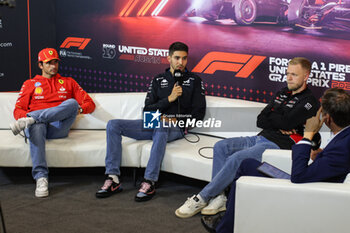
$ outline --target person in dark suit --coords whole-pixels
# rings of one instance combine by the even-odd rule
[[[304,138],[292,147],[292,164],[291,181],[294,183],[319,182],[334,182],[339,183],[343,182],[350,170],[350,95],[342,89],[333,88],[326,91],[322,98],[321,108],[318,111],[316,116],[308,119],[305,126]],[[256,168],[262,164],[258,161],[253,159],[248,159],[243,161],[232,184],[227,203],[227,210],[225,214],[213,216],[204,216],[201,220],[205,228],[210,232],[218,232],[220,233],[233,232],[234,224],[235,199],[236,181],[242,176],[255,176],[264,177]],[[308,165],[311,149],[311,141],[313,137],[322,127],[324,122],[332,133],[333,136],[324,149],[316,157],[312,163]]]

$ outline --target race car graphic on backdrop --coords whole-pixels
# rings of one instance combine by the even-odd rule
[[[215,21],[221,19],[232,19],[239,25],[250,25],[256,22],[272,22],[277,24],[290,26],[295,29],[325,29],[346,31],[350,32],[350,0],[264,0],[233,0],[231,1],[220,1],[208,8],[202,5],[204,10],[198,9],[193,9],[187,16],[201,16],[210,21]],[[199,14],[195,14],[197,10]]]

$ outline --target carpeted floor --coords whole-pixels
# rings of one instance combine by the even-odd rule
[[[178,219],[173,212],[190,196],[198,192],[207,183],[167,173],[162,173],[156,195],[151,201],[140,203],[133,201],[138,188],[133,186],[132,169],[123,169],[123,183],[124,191],[109,198],[103,199],[95,199],[95,191],[102,186],[104,179],[104,168],[98,168],[50,169],[50,175],[49,182],[50,194],[48,198],[39,199],[34,197],[35,184],[31,177],[30,168],[2,168],[3,172],[11,182],[0,186],[0,200],[6,224],[7,233],[60,233],[64,232],[75,233],[97,233],[118,232],[122,233],[153,232],[157,233],[172,232],[206,232],[200,222],[200,214],[188,219]],[[139,177],[144,173],[140,170]]]

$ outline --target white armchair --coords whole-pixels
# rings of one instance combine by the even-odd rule
[[[350,232],[350,184],[345,182],[341,184],[337,183],[329,183],[323,182],[299,184],[293,184],[289,180],[254,177],[242,177],[237,181],[236,196],[235,221],[234,233],[250,233],[254,232],[261,233],[346,233]],[[290,173],[291,165],[291,151],[283,150],[267,150],[262,159]]]

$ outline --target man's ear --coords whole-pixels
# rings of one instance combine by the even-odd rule
[[[332,120],[332,119],[328,113],[326,113],[322,115],[322,117],[324,121],[324,123],[328,126],[329,126]]]
[[[40,62],[38,62],[38,67],[41,69],[43,69],[43,64]]]
[[[167,59],[170,64],[171,58],[170,56],[169,56],[167,56]]]
[[[304,82],[307,82],[308,79],[310,75],[311,74],[307,72],[304,78]]]

